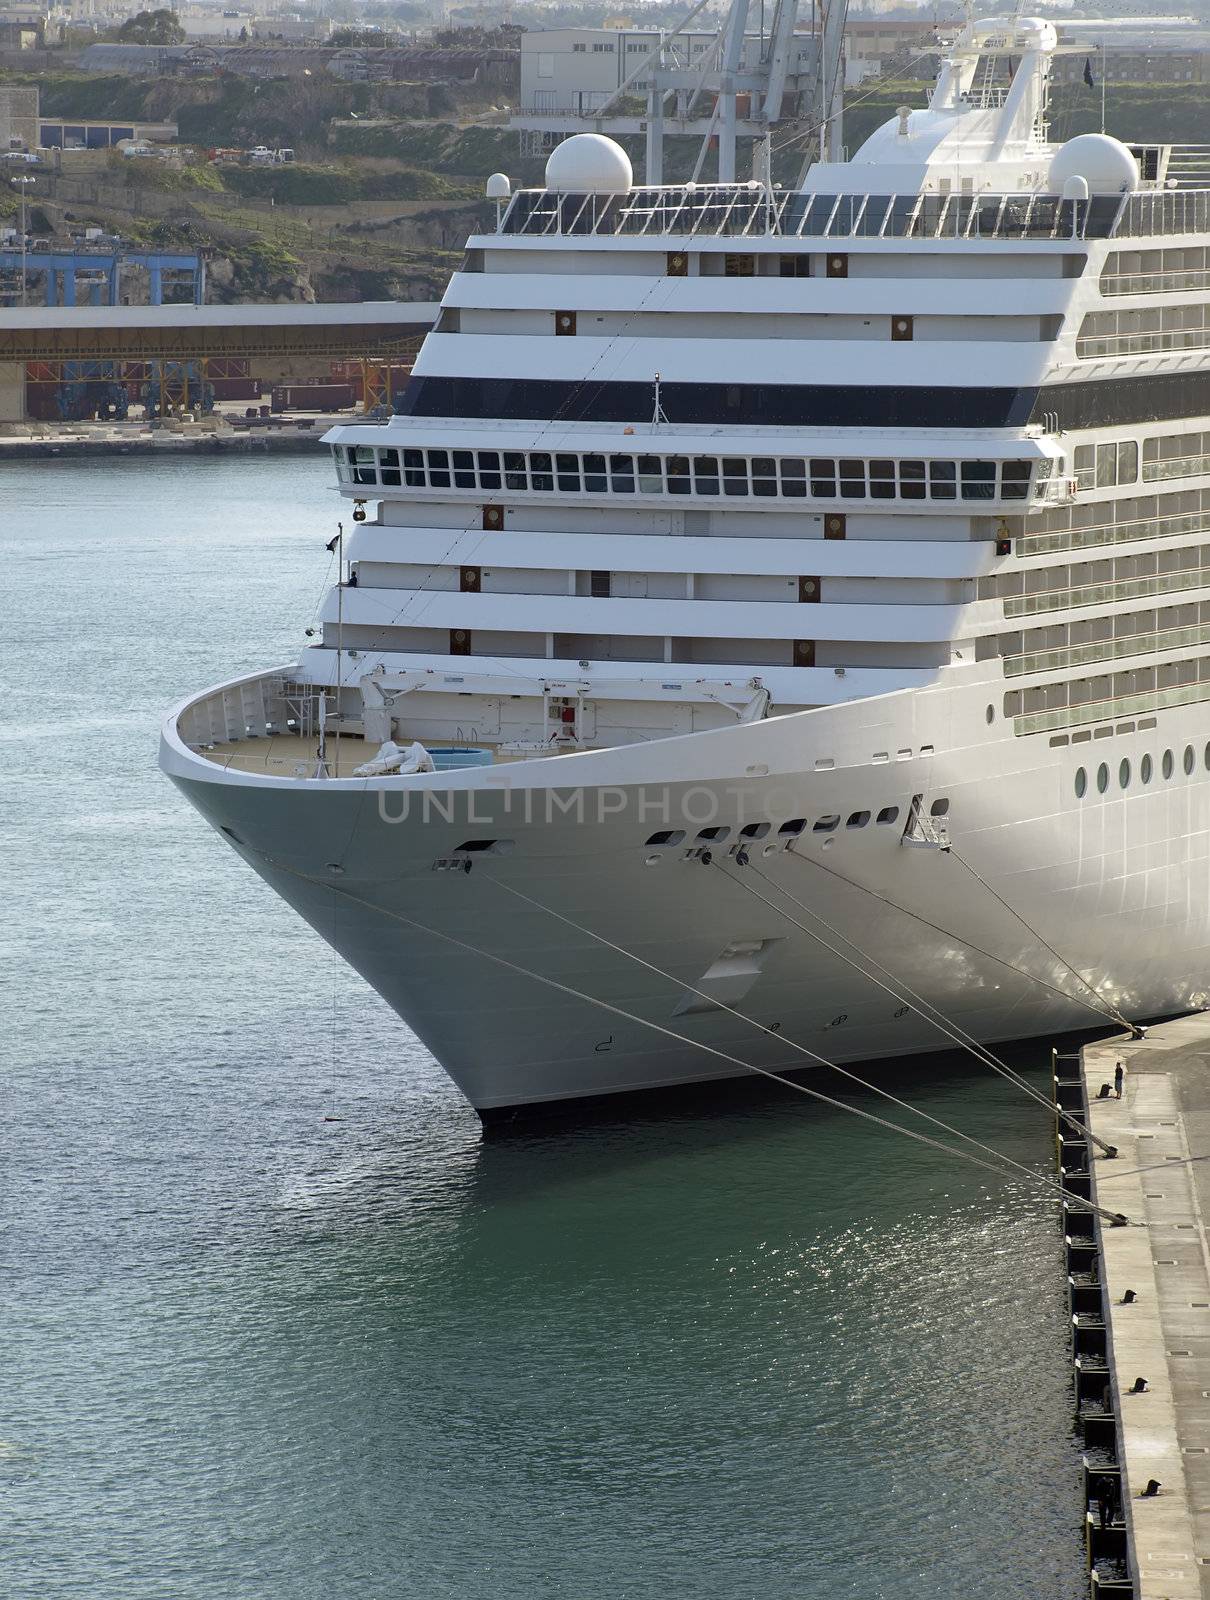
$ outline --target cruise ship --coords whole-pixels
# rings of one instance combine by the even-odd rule
[[[1210,995],[1210,197],[1188,152],[1092,134],[1052,141],[1046,93],[1060,38],[1050,21],[1016,18],[969,23],[949,50],[927,107],[903,109],[846,161],[819,161],[793,191],[767,181],[636,185],[625,150],[602,134],[578,134],[554,148],[540,191],[491,180],[495,227],[470,239],[396,417],[328,434],[347,525],[319,633],[290,661],[209,689],[172,710],[162,732],[161,767],[233,849],[384,997],[484,1117],[522,1107],[830,1062],[912,1057],[962,1037],[984,1044],[1199,1008]]]

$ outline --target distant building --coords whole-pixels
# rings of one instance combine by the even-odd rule
[[[39,147],[39,93],[37,87],[0,87],[0,150],[23,149],[33,151]]]
[[[180,137],[177,123],[82,121],[63,118],[41,118],[39,125],[39,143],[43,149],[106,149],[117,145],[120,141],[133,140],[143,143],[170,143]]]
[[[527,32],[521,36],[520,73],[520,115],[581,115],[595,111],[611,97],[660,42],[660,31],[646,28],[562,28]],[[669,57],[689,68],[702,67],[718,40],[717,31],[685,32],[667,39],[665,47]],[[745,43],[744,64],[760,53],[760,36],[750,34]],[[649,84],[641,71],[627,89],[627,94],[646,95]]]
[[[0,49],[9,50],[39,49],[44,47],[47,17],[45,6],[0,6]]]
[[[521,84],[519,117],[533,121],[567,114],[581,116],[595,111],[615,94],[634,68],[659,44],[660,32],[646,27],[537,29],[521,36]],[[847,80],[850,84],[889,70],[898,74],[909,68],[922,79],[936,75],[939,53],[934,25],[918,20],[867,20],[848,23],[845,32]],[[670,64],[701,69],[718,43],[718,32],[702,30],[668,37],[664,45]],[[755,65],[767,40],[750,32],[745,39],[743,65]],[[643,96],[649,87],[642,72],[628,85],[627,92]]]

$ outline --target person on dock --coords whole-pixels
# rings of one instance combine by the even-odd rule
[[[1124,1072],[1123,1062],[1118,1061],[1115,1068],[1114,1081],[1114,1089],[1116,1098],[1121,1099],[1123,1090]]]

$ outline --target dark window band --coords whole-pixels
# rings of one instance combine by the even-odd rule
[[[659,401],[669,423],[805,427],[995,428],[1020,426],[1057,414],[1059,427],[1066,430],[1147,422],[1210,414],[1210,371],[1111,378],[1038,387],[898,387],[775,385],[662,382]],[[650,383],[430,377],[411,379],[400,410],[407,415],[485,420],[541,420],[644,423],[653,416],[654,394]]]

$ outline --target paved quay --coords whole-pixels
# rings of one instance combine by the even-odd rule
[[[322,434],[334,421],[364,421],[362,417],[345,414],[252,426],[197,425],[170,423],[153,428],[140,423],[90,423],[8,426],[0,423],[0,461],[188,453],[219,454],[320,454]]]
[[[1082,1057],[1092,1131],[1118,1147],[1112,1161],[1095,1151],[1092,1195],[1099,1206],[1128,1216],[1131,1227],[1101,1227],[1102,1277],[1109,1330],[1109,1364],[1119,1428],[1124,1500],[1136,1600],[1210,1600],[1210,1260],[1204,1220],[1210,1213],[1210,1160],[1189,1162],[1189,1158],[1210,1154],[1210,1013],[1201,1013],[1154,1026],[1140,1042],[1121,1037],[1085,1046]],[[1123,1098],[1098,1099],[1102,1084],[1112,1084],[1118,1062],[1125,1068]],[[1139,1497],[1152,1478],[1162,1486],[1154,1497]],[[1138,1378],[1146,1379],[1146,1391],[1132,1394]],[[1132,1304],[1121,1303],[1128,1289],[1135,1293]]]

